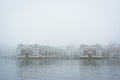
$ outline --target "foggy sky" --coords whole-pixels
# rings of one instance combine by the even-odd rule
[[[0,45],[8,45],[6,46],[14,45],[18,45],[19,43],[28,44],[38,43],[44,45],[51,45],[56,46],[60,45],[73,44],[78,45],[82,43],[92,44],[97,43],[103,44],[107,44],[111,42],[118,42],[119,44],[120,38],[119,39],[120,31],[120,0],[0,0]]]

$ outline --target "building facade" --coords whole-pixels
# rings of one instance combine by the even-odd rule
[[[103,50],[101,46],[99,45],[93,45],[91,46],[85,45],[84,44],[80,46],[79,50],[80,58],[102,58],[103,56]]]
[[[27,45],[19,44],[17,48],[17,57],[20,58],[58,58],[63,56],[63,52],[57,48],[52,47],[48,46],[45,46],[37,44],[31,45]]]

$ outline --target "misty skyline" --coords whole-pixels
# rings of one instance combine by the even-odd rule
[[[120,4],[119,6],[120,2],[119,0],[43,0],[45,1],[39,0],[1,0],[0,3],[0,24],[0,36],[1,40],[0,41],[0,45],[4,45],[8,46],[12,45],[16,46],[21,43],[26,44],[31,44],[38,43],[41,45],[45,45],[56,46],[72,44],[78,45],[83,43],[88,44],[97,44],[95,43],[104,44],[108,44],[111,42],[115,42],[120,43],[120,37],[119,39],[120,31]]]

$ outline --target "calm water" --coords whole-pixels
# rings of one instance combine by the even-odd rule
[[[120,80],[120,59],[116,59],[102,60],[81,60],[77,59],[71,60],[58,60],[52,59],[34,60],[16,60],[4,59],[0,59],[0,80]]]

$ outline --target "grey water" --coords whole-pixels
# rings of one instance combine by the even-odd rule
[[[120,59],[90,59],[92,60],[86,59],[63,59],[65,60],[57,59],[0,59],[0,80],[120,80]]]

